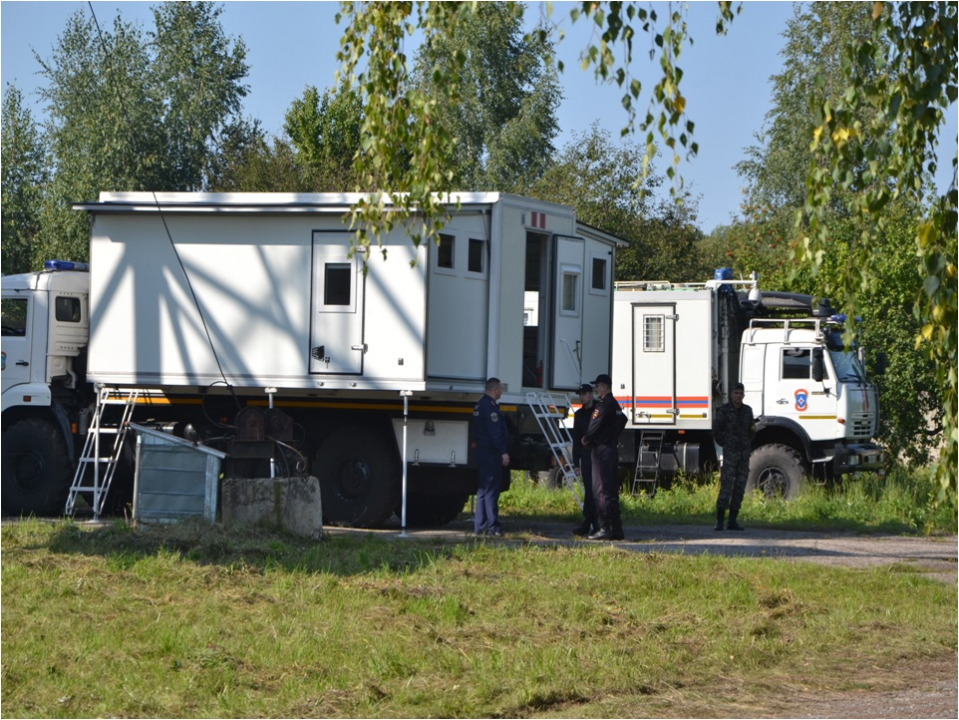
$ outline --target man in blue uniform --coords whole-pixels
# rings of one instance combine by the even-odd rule
[[[599,530],[593,490],[591,452],[584,448],[581,441],[589,426],[593,410],[593,387],[584,383],[578,391],[581,407],[575,411],[572,432],[572,459],[574,467],[580,469],[584,487],[584,497],[583,508],[584,522],[573,531],[574,535],[584,537]]]
[[[478,486],[477,490],[474,529],[477,535],[502,536],[502,530],[498,517],[498,500],[501,488],[502,472],[509,465],[508,444],[508,432],[505,421],[499,408],[498,401],[502,394],[502,382],[494,377],[486,380],[485,393],[476,405],[473,413],[472,432],[478,463]]]
[[[620,406],[611,393],[611,377],[607,374],[600,374],[594,382],[597,397],[588,428],[581,441],[583,446],[591,450],[593,488],[600,529],[588,536],[590,540],[623,540],[624,536],[620,515],[618,464],[618,438],[626,424],[627,420]]]

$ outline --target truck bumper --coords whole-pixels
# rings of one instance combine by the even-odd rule
[[[882,449],[877,445],[871,443],[855,444],[837,446],[833,461],[834,472],[839,475],[863,471],[874,472],[882,469]]]

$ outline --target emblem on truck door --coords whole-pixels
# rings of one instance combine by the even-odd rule
[[[795,391],[795,409],[799,412],[805,412],[808,407],[808,391],[804,389],[799,389]]]

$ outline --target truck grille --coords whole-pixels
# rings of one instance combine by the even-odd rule
[[[874,428],[871,416],[867,414],[851,417],[849,424],[852,437],[866,439],[873,437],[875,428]]]

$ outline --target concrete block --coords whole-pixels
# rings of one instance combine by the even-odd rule
[[[221,481],[221,516],[224,524],[258,525],[286,531],[298,536],[319,539],[322,534],[322,507],[319,481],[315,476],[303,477],[261,478],[226,478]]]

